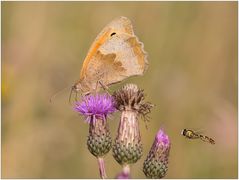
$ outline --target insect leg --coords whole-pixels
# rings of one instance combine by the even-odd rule
[[[96,84],[96,86],[94,90],[94,93],[95,95],[98,89],[99,81],[97,81]]]
[[[73,89],[73,87],[70,92],[69,99],[69,104],[71,104],[71,100]]]
[[[110,95],[108,86],[104,85],[100,80],[98,81],[97,81],[106,92]]]
[[[79,93],[75,92],[75,102],[79,101],[78,100],[78,94]]]

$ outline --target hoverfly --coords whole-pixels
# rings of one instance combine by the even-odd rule
[[[207,142],[211,144],[215,144],[215,141],[211,138],[207,136],[203,135],[192,130],[187,129],[183,129],[181,133],[182,135],[189,139],[200,139],[205,142]]]

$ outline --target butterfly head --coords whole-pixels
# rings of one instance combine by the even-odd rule
[[[77,82],[72,86],[72,90],[70,91],[74,91],[76,93],[80,92],[82,95],[89,94],[87,92],[91,91],[90,90],[90,89],[86,81],[82,80],[81,80]]]
[[[72,87],[71,91],[73,91],[77,93],[78,92],[82,90],[81,85],[80,83],[75,83]]]

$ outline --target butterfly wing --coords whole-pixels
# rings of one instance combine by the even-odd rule
[[[143,75],[148,66],[147,55],[143,48],[143,45],[134,34],[133,30],[132,25],[129,19],[125,17],[119,17],[107,25],[100,33],[96,38],[89,51],[86,58],[85,58],[81,72],[80,80],[84,82],[89,87],[95,87],[97,81],[99,80],[106,85],[114,84],[128,77],[136,75]]]
[[[92,44],[83,63],[83,66],[82,66],[80,78],[83,79],[87,71],[91,61],[95,58],[97,52],[100,46],[104,44],[111,36],[112,34],[116,33],[118,34],[123,33],[131,35],[133,35],[133,32],[132,25],[129,19],[125,17],[119,17],[110,22],[110,23],[103,28],[103,29],[98,35]]]
[[[102,61],[103,64],[107,65],[108,68],[104,70],[103,82],[107,85],[113,84],[123,80],[129,77],[137,75],[143,75],[146,70],[148,66],[148,62],[146,58],[146,54],[144,50],[143,49],[143,44],[138,41],[137,37],[121,33],[123,34],[116,34],[108,40],[99,48],[99,52],[104,55],[112,54],[116,54],[115,55],[114,59],[111,60],[106,62],[107,61]]]

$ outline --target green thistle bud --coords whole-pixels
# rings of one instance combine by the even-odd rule
[[[170,148],[170,142],[168,136],[161,130],[159,130],[155,138],[155,140],[147,157],[143,165],[143,171],[147,178],[154,178],[158,179],[159,178],[163,178],[166,174],[168,167],[168,160]]]
[[[90,120],[89,135],[87,141],[88,150],[95,156],[97,157],[101,157],[108,153],[110,150],[112,146],[112,140],[111,138],[108,124],[106,120],[98,119],[97,119],[94,117],[93,116],[91,122]]]

